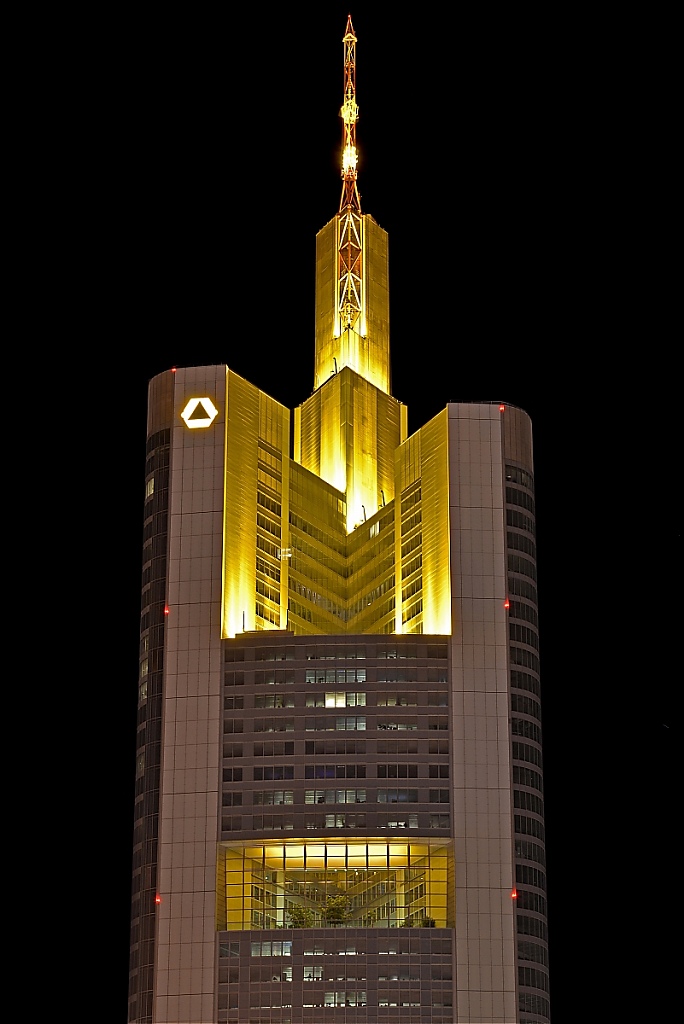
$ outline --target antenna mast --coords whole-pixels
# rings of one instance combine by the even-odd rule
[[[335,336],[339,337],[343,331],[365,334],[363,282],[363,228],[357,180],[356,124],[358,117],[355,89],[355,47],[357,41],[349,14],[343,39],[344,49],[344,101],[340,111],[343,122],[342,189],[339,211],[337,309]]]
[[[340,205],[340,212],[350,207],[360,212],[360,200],[357,185],[356,123],[358,119],[358,109],[355,96],[355,47],[357,41],[349,14],[344,39],[344,101],[340,111],[343,122],[343,147],[342,174],[343,183]]]

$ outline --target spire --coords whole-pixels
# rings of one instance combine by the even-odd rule
[[[342,175],[343,183],[340,204],[340,212],[350,207],[360,213],[360,199],[356,181],[357,175],[356,124],[358,117],[358,107],[356,103],[355,84],[355,48],[357,40],[354,31],[350,14],[349,13],[344,38],[344,100],[340,112],[343,122],[343,140]]]
[[[350,14],[343,39],[344,47],[344,101],[340,111],[343,123],[342,191],[338,216],[338,262],[337,313],[334,333],[336,338],[345,331],[349,342],[349,332],[365,334],[363,271],[363,226],[357,182],[356,122],[358,118],[355,90],[355,50],[356,40]]]

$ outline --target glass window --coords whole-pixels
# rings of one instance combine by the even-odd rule
[[[253,777],[255,781],[264,781],[294,779],[294,767],[282,765],[278,766],[255,767]]]
[[[266,790],[268,791],[255,791],[253,794],[253,803],[256,805],[278,805],[293,804],[293,791]]]
[[[339,731],[349,731],[347,730],[365,731],[366,727],[366,717],[348,717],[346,718],[336,718],[336,730]]]
[[[377,795],[377,803],[414,802],[418,802],[418,789],[389,789],[387,790],[378,790]]]
[[[303,975],[304,981],[308,981],[323,980],[323,966],[309,966],[305,966]],[[323,954],[323,949],[315,951]],[[305,956],[307,952],[314,952],[312,951],[305,951]]]
[[[335,691],[308,695],[306,698],[306,707],[345,707],[366,706],[366,693],[353,692]]]
[[[419,844],[407,843],[407,836],[394,835],[368,843],[351,838],[345,841],[338,832],[327,841],[283,838],[280,843],[251,841],[221,848],[221,870],[225,872],[228,929],[242,930],[254,923],[259,927],[273,930],[293,925],[303,929],[326,927],[330,921],[348,928],[366,928],[382,920],[397,929],[409,918],[434,918],[437,927],[447,926],[451,847],[442,840]],[[251,946],[253,956],[290,955],[290,947],[281,951],[282,933]],[[383,828],[401,830],[418,828],[418,816],[394,813]],[[324,954],[324,943],[316,944],[313,936],[304,942],[304,955]],[[332,980],[330,973],[318,975],[311,971],[306,980]],[[335,916],[328,916],[329,897],[333,897]],[[345,980],[363,980],[356,970],[354,979],[349,979],[349,970],[342,971]],[[343,951],[348,955],[364,952],[352,946]],[[323,826],[322,820],[318,827],[341,828],[335,821]],[[329,956],[343,955],[339,950],[330,949]]]
[[[418,778],[418,768],[417,764],[377,764],[377,778]]]

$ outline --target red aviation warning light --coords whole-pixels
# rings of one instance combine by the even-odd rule
[[[513,899],[517,899],[518,897],[517,889],[515,887],[511,892],[511,898]]]
[[[159,905],[162,901],[161,897],[158,893],[155,897],[155,904]]]

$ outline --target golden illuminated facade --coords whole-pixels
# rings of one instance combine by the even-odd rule
[[[349,18],[346,34],[341,211],[317,236],[315,392],[291,412],[224,365],[182,368],[156,376],[150,384],[148,427],[129,1021],[138,1024],[377,1024],[545,1024],[549,1021],[531,424],[523,411],[497,403],[451,404],[409,438],[405,407],[390,395],[387,236],[360,208],[356,179],[355,33]]]

